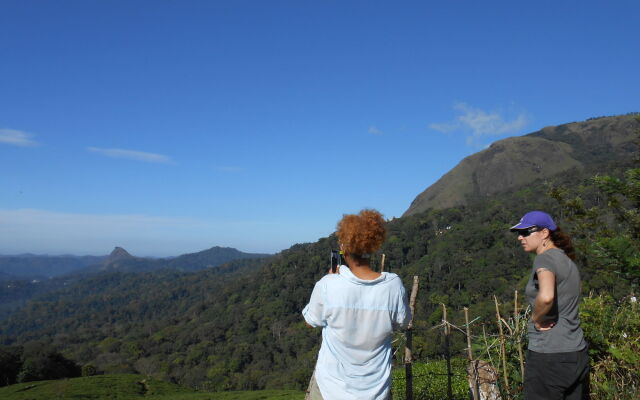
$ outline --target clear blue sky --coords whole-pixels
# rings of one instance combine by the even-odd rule
[[[388,218],[402,215],[415,197],[465,157],[502,138],[591,117],[640,111],[640,4],[636,1],[480,1],[211,1],[70,1],[0,0],[0,254],[107,254],[116,244],[140,256],[167,256],[202,250],[219,244],[250,252],[274,252],[331,234],[342,214],[373,206]]]

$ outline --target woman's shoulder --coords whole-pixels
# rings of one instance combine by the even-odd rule
[[[328,274],[324,275],[321,279],[316,282],[316,284],[322,284],[324,285],[329,284],[336,281],[340,279],[340,277],[339,273],[335,273],[333,274]]]
[[[383,272],[381,274],[386,277],[384,278],[389,281],[397,279],[400,280],[400,278],[396,273],[390,272]]]
[[[543,259],[560,260],[564,260],[568,258],[568,257],[562,249],[554,247],[540,254],[536,255],[535,259]]]
[[[388,272],[382,272],[385,277],[385,282],[390,285],[396,286],[404,288],[404,284],[400,276],[394,273]]]
[[[533,263],[534,269],[545,268],[550,270],[555,273],[556,267],[562,265],[566,264],[568,261],[571,262],[570,258],[564,253],[564,251],[558,248],[552,248],[540,254],[536,255]]]

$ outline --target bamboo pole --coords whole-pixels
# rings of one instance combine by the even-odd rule
[[[449,341],[450,329],[449,324],[447,318],[447,313],[446,306],[442,303],[443,311],[443,320],[445,340],[445,353],[447,369],[447,399],[452,400],[452,388],[451,375],[452,377],[450,358],[450,348]]]
[[[471,373],[472,381],[471,388],[472,392],[473,400],[480,400],[478,390],[478,383],[479,385],[477,370],[474,365],[473,354],[471,344],[471,332],[470,328],[468,312],[468,308],[464,306],[464,310],[466,329],[467,345],[467,349],[469,364],[469,372]]]
[[[406,381],[405,390],[405,396],[406,400],[413,400],[413,386],[412,363],[413,359],[412,352],[412,335],[413,321],[415,313],[415,305],[419,284],[419,276],[413,276],[413,283],[410,298],[409,305],[411,313],[411,318],[406,329],[406,335],[405,356],[404,360],[405,364],[405,377]]]
[[[504,334],[502,326],[502,320],[500,314],[497,298],[494,294],[494,298],[496,309],[497,323],[499,328],[500,346],[500,352],[502,363],[503,374],[505,385],[505,391],[508,395],[509,391],[509,383],[507,374],[506,357],[505,341]]]
[[[468,312],[468,308],[464,306],[463,311],[464,309],[465,321],[466,329],[467,347],[468,359],[469,361],[473,361],[473,357],[471,345],[471,336],[469,322]]]
[[[412,292],[411,290],[410,300],[409,304],[411,313],[411,318],[409,323],[407,329],[412,329],[415,312],[415,305],[419,284],[419,277],[414,275],[413,279]]]

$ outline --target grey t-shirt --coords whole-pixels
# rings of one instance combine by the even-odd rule
[[[573,352],[582,350],[586,345],[580,324],[579,313],[579,306],[581,290],[580,285],[580,276],[576,264],[561,250],[554,247],[535,257],[531,274],[525,292],[532,310],[535,306],[535,299],[539,290],[536,270],[543,268],[553,272],[555,276],[556,290],[552,307],[545,319],[556,321],[555,326],[547,331],[537,331],[532,321],[528,322],[528,334],[529,342],[528,349],[536,352],[545,353]]]

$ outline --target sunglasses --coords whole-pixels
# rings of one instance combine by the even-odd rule
[[[527,237],[531,234],[540,230],[538,227],[530,227],[530,228],[518,230],[514,231],[516,232],[518,236]]]

